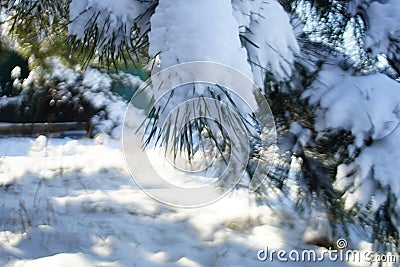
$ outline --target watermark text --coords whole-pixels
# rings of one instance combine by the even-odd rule
[[[259,261],[268,262],[280,261],[281,262],[321,262],[325,261],[338,262],[347,262],[360,263],[364,262],[371,263],[396,263],[400,262],[400,256],[392,253],[383,253],[376,251],[364,251],[348,249],[348,242],[344,239],[339,239],[336,244],[336,249],[331,248],[322,250],[296,250],[294,249],[289,251],[283,249],[279,250],[271,249],[267,246],[257,252],[257,257]]]

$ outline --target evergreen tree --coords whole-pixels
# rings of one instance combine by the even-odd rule
[[[400,4],[395,0],[310,1],[212,0],[197,1],[177,0],[121,0],[110,5],[102,1],[75,0],[69,1],[58,0],[12,1],[1,1],[8,10],[12,30],[18,33],[34,29],[31,33],[38,40],[55,25],[68,30],[68,39],[72,52],[81,51],[87,61],[97,58],[99,63],[108,66],[116,65],[117,60],[125,62],[146,56],[154,72],[181,63],[206,60],[224,64],[237,69],[255,81],[271,104],[280,137],[278,142],[281,154],[274,170],[269,173],[270,182],[257,190],[262,200],[272,185],[287,195],[295,182],[297,190],[295,198],[299,208],[310,216],[322,211],[331,223],[333,238],[346,234],[351,225],[361,225],[379,250],[398,250],[400,220],[398,212],[400,191],[396,161],[400,148],[396,141],[400,138],[399,86],[396,80],[400,72],[399,57],[399,24]],[[201,121],[186,128],[179,140],[190,154],[195,152],[189,140],[193,126],[201,134],[209,122]],[[197,92],[197,96],[222,97],[223,91],[218,94],[210,90]],[[260,158],[261,151],[253,148],[252,158]],[[300,165],[300,170],[293,175],[294,165]],[[151,113],[154,118],[162,115],[155,110]],[[256,137],[252,146],[257,146]]]

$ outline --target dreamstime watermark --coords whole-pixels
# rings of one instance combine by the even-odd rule
[[[326,261],[337,262],[360,263],[396,263],[400,262],[400,257],[392,253],[383,253],[375,251],[364,251],[348,249],[348,242],[344,239],[339,239],[336,244],[336,249],[331,248],[319,250],[310,250],[308,249],[299,251],[294,249],[289,251],[283,249],[279,250],[271,249],[267,246],[257,252],[257,260],[264,262],[273,262],[277,261],[282,262],[322,262]]]
[[[248,169],[255,138],[258,147],[271,148],[264,156],[264,160],[252,161],[252,178],[248,185],[250,191],[254,192],[264,181],[275,157],[276,133],[273,115],[267,102],[261,91],[248,77],[237,70],[225,65],[211,62],[191,62],[170,67],[155,74],[139,88],[129,103],[124,122],[123,137],[124,156],[129,170],[134,180],[147,195],[163,203],[177,207],[197,207],[206,205],[218,200],[228,194],[244,177]],[[146,119],[142,123],[138,122],[141,116]],[[154,150],[162,151],[156,156]],[[196,183],[196,179],[202,179],[203,182]],[[204,183],[204,178],[209,181]]]

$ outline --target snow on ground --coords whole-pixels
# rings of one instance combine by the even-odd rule
[[[220,201],[206,207],[194,209],[178,209],[163,205],[150,198],[134,184],[125,166],[120,140],[114,140],[105,135],[100,135],[93,139],[49,138],[42,136],[35,138],[0,137],[0,266],[194,266],[320,266],[321,262],[305,263],[262,262],[257,259],[257,252],[268,245],[269,249],[318,249],[300,241],[305,228],[290,214],[282,209],[271,210],[265,207],[256,207],[246,191],[237,191]],[[326,266],[351,266],[341,262],[326,262]]]

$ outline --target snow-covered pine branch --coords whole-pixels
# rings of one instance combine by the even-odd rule
[[[284,1],[286,12],[276,0],[213,0],[196,1],[190,0],[121,0],[110,3],[99,0],[50,1],[46,0],[6,1],[16,27],[23,27],[33,20],[37,28],[37,36],[39,41],[45,28],[55,21],[68,30],[73,52],[88,51],[86,55],[90,58],[97,56],[106,65],[111,66],[115,60],[126,60],[138,53],[147,53],[146,58],[152,58],[161,70],[177,64],[193,61],[211,61],[227,65],[240,71],[253,80],[264,91],[276,91],[273,96],[266,94],[275,105],[274,109],[293,139],[293,147],[287,146],[299,164],[303,161],[303,179],[309,186],[310,197],[317,205],[332,196],[332,190],[339,197],[337,206],[345,215],[362,214],[368,206],[367,219],[384,218],[386,227],[380,229],[395,238],[399,233],[398,204],[399,191],[396,159],[399,155],[400,148],[395,141],[399,139],[398,84],[382,74],[372,73],[378,69],[372,61],[366,62],[367,68],[363,70],[352,68],[352,64],[357,65],[344,52],[354,46],[355,50],[373,57],[381,54],[396,71],[400,73],[399,55],[400,5],[396,0],[379,1],[375,0],[328,1],[301,0],[292,2],[292,14],[288,13],[288,1]],[[291,14],[309,28],[302,29],[301,37],[308,44],[298,44],[290,18]],[[338,142],[338,132],[345,132],[355,140],[351,144]],[[198,86],[194,92],[198,95],[212,96],[212,92]],[[346,41],[345,33],[352,38],[360,37],[357,44]],[[176,101],[185,100],[188,90],[182,90]],[[367,227],[380,226],[379,222],[371,220],[365,222]],[[332,66],[323,63],[333,55],[336,59]],[[335,162],[327,168],[324,164],[330,156]],[[329,137],[327,142],[319,146],[321,135]],[[347,153],[346,163],[339,152],[344,149]],[[387,241],[375,235],[374,239],[382,244]],[[356,28],[360,36],[349,33]],[[327,217],[332,216],[329,210],[325,210]],[[299,16],[304,11],[308,16]],[[251,94],[243,90],[240,94]],[[316,19],[309,21],[314,14]],[[310,101],[305,104],[304,97]]]
[[[366,50],[374,56],[380,55],[384,55],[391,65],[399,75],[400,72],[400,63],[399,65],[400,57],[400,24],[398,15],[400,12],[400,3],[395,0],[384,1],[372,0],[354,0],[347,3],[349,15],[353,17],[359,16],[362,20],[365,26],[365,32],[363,35],[363,45]]]
[[[112,5],[108,2],[92,0],[73,0],[69,5],[69,15],[70,21],[68,25],[68,31],[71,37],[70,42],[75,46],[82,45],[85,47],[90,47],[92,52],[88,55],[92,58],[94,50],[98,53],[100,59],[105,65],[110,66],[117,60],[127,61],[147,48],[148,44],[147,35],[150,29],[149,20],[154,10],[157,1],[125,0],[114,1]]]
[[[355,221],[364,222],[372,221],[373,229],[386,238],[395,236],[399,230],[399,214],[396,210],[399,206],[400,193],[398,163],[400,156],[400,148],[398,140],[400,139],[400,84],[387,76],[379,73],[363,76],[355,76],[335,66],[324,65],[323,69],[314,83],[303,95],[312,106],[317,106],[315,128],[318,133],[347,131],[354,137],[354,141],[346,149],[347,158],[351,160],[338,166],[334,185],[334,189],[343,194],[345,209],[356,214]],[[390,220],[385,222],[392,227],[378,229],[386,217]],[[386,247],[378,247],[379,249],[390,250],[390,245]],[[377,239],[377,235],[371,238]]]
[[[269,1],[258,0],[254,1],[232,0],[235,18],[238,20],[241,33],[241,37],[248,54],[248,60],[251,64],[254,82],[263,89],[267,71],[272,74],[277,81],[290,79],[294,61],[294,56],[299,53],[299,49],[288,14],[284,11],[283,7],[275,0]]]

